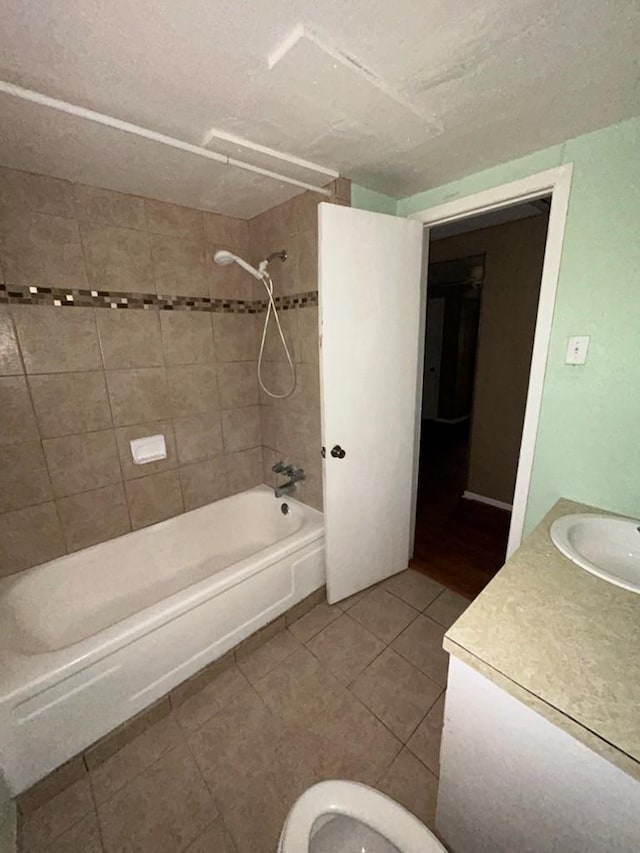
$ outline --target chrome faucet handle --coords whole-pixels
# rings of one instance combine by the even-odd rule
[[[287,471],[287,466],[285,466],[284,461],[280,460],[279,462],[275,463],[272,467],[272,471],[275,473],[283,473]]]

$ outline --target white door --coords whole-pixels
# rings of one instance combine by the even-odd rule
[[[445,297],[431,298],[427,302],[425,354],[424,367],[422,412],[423,419],[433,419],[437,417],[444,319]]]
[[[326,453],[324,461],[324,500],[328,599],[331,604],[406,568],[410,546],[420,319],[420,290],[423,226],[416,221],[323,203],[319,207],[319,289],[321,356],[322,435]]]

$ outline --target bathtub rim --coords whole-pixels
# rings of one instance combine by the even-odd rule
[[[275,562],[324,537],[323,513],[289,496],[286,502],[294,504],[303,513],[302,527],[282,539],[229,565],[218,571],[114,623],[107,628],[60,649],[35,653],[22,653],[8,642],[13,632],[5,625],[0,627],[0,707],[9,704],[13,706],[61,682],[148,634],[265,570]],[[268,486],[260,485],[223,499],[227,501],[246,493],[260,493],[273,496],[273,490]],[[180,519],[185,513],[159,523],[163,524]],[[217,501],[203,506],[208,507],[222,501]],[[123,535],[130,536],[140,531],[134,531]],[[204,507],[199,507],[189,512],[197,512]],[[90,548],[96,548],[105,543],[100,543]],[[156,526],[151,524],[146,531]]]

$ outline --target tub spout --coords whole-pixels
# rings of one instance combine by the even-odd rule
[[[301,468],[297,468],[293,465],[286,465],[281,461],[272,466],[272,470],[277,473],[289,476],[289,480],[274,489],[274,494],[277,499],[285,495],[291,494],[295,491],[297,482],[302,481],[306,479],[306,472]]]

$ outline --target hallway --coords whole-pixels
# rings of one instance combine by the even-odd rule
[[[469,423],[447,424],[428,421],[423,424],[417,506],[415,546],[412,567],[467,598],[474,598],[483,589],[504,563],[509,526],[511,517],[509,512],[462,498],[466,483]]]

